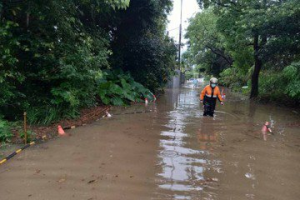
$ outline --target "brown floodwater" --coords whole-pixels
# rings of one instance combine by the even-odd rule
[[[114,117],[101,119],[95,123],[69,131],[70,137],[57,138],[47,142],[32,147],[0,166],[0,199],[7,200],[32,199],[39,200],[67,200],[71,199],[80,200],[114,200],[125,199],[131,200],[160,199],[165,200],[172,199],[213,200],[211,199],[230,200],[252,199],[261,200],[300,200],[300,115],[294,109],[252,103],[242,97],[238,97],[226,91],[227,98],[224,106],[217,105],[215,117],[203,117],[199,99],[200,88],[185,88],[179,89],[168,89],[164,95],[160,96],[156,104],[151,103],[147,106],[143,105],[137,105],[126,108],[114,108],[111,112]],[[265,134],[260,131],[265,121],[270,121],[273,134]]]

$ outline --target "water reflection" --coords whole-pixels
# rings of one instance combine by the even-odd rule
[[[165,126],[169,129],[161,132],[159,159],[160,158],[161,173],[158,173],[159,181],[159,187],[163,190],[161,195],[165,198],[178,199],[193,199],[193,197],[198,196],[202,193],[205,187],[214,187],[210,183],[216,182],[219,180],[215,178],[206,178],[204,174],[206,170],[213,169],[217,171],[221,171],[221,162],[210,158],[211,151],[213,150],[213,144],[218,139],[213,129],[209,128],[211,125],[208,126],[205,124],[206,120],[212,121],[214,119],[210,118],[203,119],[201,113],[203,112],[199,109],[198,90],[184,90],[180,93],[175,91],[175,96],[170,94],[168,96],[173,98],[167,100],[172,101],[173,109],[168,112],[168,122]]]
[[[169,91],[164,97],[165,105],[158,104],[158,111],[164,109],[163,121],[165,128],[161,131],[159,144],[160,148],[158,155],[159,159],[156,176],[158,188],[155,199],[286,199],[298,199],[299,195],[298,185],[300,176],[296,172],[300,170],[299,166],[299,116],[291,114],[290,110],[267,105],[252,103],[228,93],[225,106],[217,107],[215,118],[207,118],[202,116],[202,109],[199,103],[198,96],[200,91],[196,89],[184,88],[186,89]],[[272,136],[268,134],[263,135],[261,129],[266,120],[270,122],[273,132]]]
[[[197,132],[197,136],[199,143],[200,149],[205,150],[213,150],[212,145],[212,143],[216,142],[216,135],[212,125],[209,130],[205,124],[204,124],[206,120],[207,122],[207,118],[204,118],[202,123],[201,124],[201,128],[199,128]]]

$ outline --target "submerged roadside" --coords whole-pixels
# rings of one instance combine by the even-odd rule
[[[55,122],[54,122],[49,125],[30,125],[26,127],[28,135],[27,136],[27,142],[25,143],[29,143],[32,141],[37,141],[39,142],[57,137],[58,133],[57,127],[60,125],[64,128],[76,127],[81,126],[92,123],[100,118],[104,115],[107,110],[109,110],[110,106],[98,106],[93,108],[85,109],[81,110],[79,117],[75,119],[65,119]],[[0,145],[0,159],[2,159],[10,153],[15,150],[24,146],[25,141],[24,138],[24,128],[21,124],[21,122],[12,124],[17,126],[11,129],[13,134],[10,142],[2,142]]]
[[[165,94],[160,97],[156,103],[138,104],[126,108],[122,107],[115,107],[111,109],[112,118],[105,118],[85,126],[67,131],[73,136],[50,140],[46,143],[36,145],[26,151],[0,167],[0,192],[3,198],[12,200],[19,199],[70,199],[113,200],[118,199],[131,200],[150,199],[254,199],[296,199],[300,195],[297,187],[299,183],[299,137],[297,124],[300,117],[288,109],[252,103],[238,98],[228,92],[224,106],[217,105],[215,117],[203,117],[203,111],[199,101],[199,88],[167,89]],[[270,121],[273,134],[262,134],[261,129],[266,119]]]

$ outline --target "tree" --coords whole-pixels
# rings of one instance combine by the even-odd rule
[[[114,13],[117,8],[126,8],[129,4],[129,0],[111,0],[109,1],[97,0],[58,1],[60,0],[38,1],[31,0],[25,1],[15,1],[5,0],[0,3],[0,58],[0,89],[1,113],[10,118],[17,118],[16,112],[21,114],[23,110],[28,110],[28,114],[35,109],[43,112],[42,115],[49,115],[48,111],[53,110],[60,116],[64,115],[73,116],[77,113],[79,108],[95,104],[96,84],[96,80],[101,74],[101,70],[109,67],[108,57],[111,52],[108,48],[109,46],[109,31],[105,30],[106,26],[102,24],[100,19],[108,13]]]
[[[224,39],[223,35],[217,30],[217,23],[218,17],[214,14],[212,9],[209,9],[197,14],[195,17],[190,20],[190,24],[187,30],[186,36],[185,37],[189,39],[189,46],[190,50],[189,52],[193,55],[194,59],[194,64],[199,64],[199,62],[206,65],[209,70],[208,71],[215,75],[217,75],[223,70],[228,67],[229,67],[233,64],[233,60],[229,54],[225,52]]]
[[[172,69],[173,70],[176,51],[175,46],[173,41],[165,35],[165,30],[167,19],[167,15],[172,7],[172,1],[168,0],[157,1],[141,0],[131,0],[129,9],[117,12],[118,20],[112,30],[112,49],[114,53],[111,58],[113,68],[121,68],[126,71],[129,71],[138,82],[142,83],[147,87],[154,91],[165,84],[171,74]]]
[[[173,41],[165,35],[166,17],[172,6],[172,0],[155,1],[151,0],[54,0],[45,1],[29,0],[2,0],[0,6],[0,113],[9,119],[18,119],[25,109],[29,118],[42,119],[48,117],[47,123],[63,117],[73,117],[77,115],[80,109],[95,105],[99,99],[99,83],[106,78],[104,71],[121,68],[130,73],[141,83],[154,91],[163,86],[172,72],[176,50]],[[130,95],[122,94],[128,101]],[[119,75],[131,77],[128,73]],[[110,83],[114,86],[122,83]],[[135,83],[134,81],[130,79],[130,83]],[[123,91],[119,89],[113,92]]]
[[[232,55],[237,54],[232,52],[239,52],[231,47],[246,48],[251,45],[252,47],[252,56],[254,64],[254,68],[251,81],[251,91],[250,98],[255,98],[258,96],[259,74],[263,66],[266,67],[276,59],[276,64],[286,66],[299,56],[299,18],[300,8],[297,0],[284,1],[280,0],[276,1],[272,0],[268,0],[258,1],[254,0],[248,1],[244,0],[238,1],[226,0],[222,1],[216,0],[198,0],[199,4],[204,8],[213,7],[215,12],[219,18],[218,21],[218,30],[224,35],[226,43],[231,45],[227,46],[226,50],[230,51]],[[282,51],[278,51],[278,49],[282,49]]]

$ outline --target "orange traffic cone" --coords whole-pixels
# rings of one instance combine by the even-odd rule
[[[264,126],[262,127],[262,131],[265,132],[272,132],[271,128],[270,127],[270,123],[269,122],[265,122]]]
[[[58,125],[58,134],[61,136],[66,136],[67,135],[63,129],[61,125]]]

